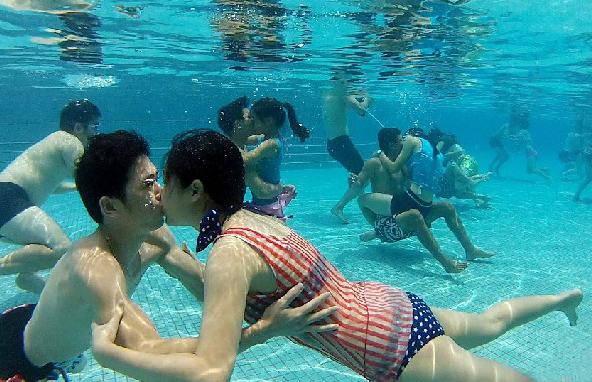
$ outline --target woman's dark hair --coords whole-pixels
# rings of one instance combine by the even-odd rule
[[[75,175],[76,185],[83,203],[92,219],[99,224],[103,222],[103,218],[99,204],[100,197],[106,196],[125,200],[125,191],[129,178],[130,172],[138,157],[151,155],[147,141],[137,133],[121,130],[107,134],[98,134],[89,138],[89,143],[78,163]]]
[[[284,108],[287,110],[290,126],[295,136],[297,136],[303,143],[310,135],[310,131],[298,122],[294,108],[290,103],[283,103],[274,98],[268,97],[256,100],[251,108],[253,115],[261,119],[266,118],[272,118],[275,125],[279,128],[284,124],[286,115],[285,116]]]
[[[431,129],[427,137],[427,139],[432,145],[436,144],[436,146],[439,142],[443,142],[443,145],[441,149],[442,152],[447,152],[450,148],[452,146],[457,143],[456,136],[452,134],[447,134],[436,128]]]
[[[434,142],[430,139],[434,139],[425,133],[423,129],[418,127],[414,127],[407,130],[406,135],[410,135],[415,137],[422,138],[426,140],[431,144],[433,151],[433,157],[436,158],[439,153],[440,153],[437,147],[438,140]]]
[[[381,128],[378,133],[377,136],[379,147],[383,152],[388,153],[389,147],[394,141],[401,133],[399,129],[393,128]]]
[[[204,186],[204,190],[217,205],[216,207],[220,213],[231,214],[241,209],[246,188],[244,177],[244,163],[239,149],[228,138],[221,134],[208,129],[195,129],[179,134],[174,137],[170,151],[165,156],[165,182],[169,181],[171,177],[177,178],[183,188],[188,187],[194,180],[199,179]]]
[[[235,122],[243,119],[243,109],[248,108],[249,101],[247,97],[243,96],[222,107],[218,111],[218,125],[221,130],[228,136],[232,136],[234,132],[235,126]]]
[[[95,105],[87,99],[70,101],[62,110],[60,116],[60,129],[69,133],[72,133],[76,123],[88,124],[93,120],[101,117],[101,113],[97,106]]]

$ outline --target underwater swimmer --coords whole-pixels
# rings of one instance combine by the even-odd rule
[[[139,18],[144,7],[140,6],[126,6],[119,4],[120,5],[115,5],[115,8],[117,12],[123,14],[132,18]]]
[[[306,296],[318,296],[329,290],[332,295],[329,301],[343,307],[326,321],[341,324],[336,332],[312,333],[290,338],[295,342],[334,359],[370,381],[461,382],[471,381],[532,382],[530,377],[497,362],[479,357],[466,350],[489,343],[511,329],[554,311],[563,312],[571,325],[576,325],[576,310],[583,297],[581,290],[575,289],[560,294],[523,297],[501,302],[481,313],[472,314],[443,309],[430,308],[421,298],[410,292],[375,282],[351,282],[309,242],[277,220],[241,208],[245,190],[244,169],[240,152],[227,138],[209,129],[184,133],[175,138],[165,166],[166,184],[162,200],[169,223],[200,228],[203,218],[209,217],[212,210],[219,211],[219,229],[212,235],[213,247],[209,253],[205,272],[206,288],[200,340],[193,354],[150,354],[145,351],[131,351],[115,344],[119,317],[115,316],[106,324],[94,326],[95,356],[103,366],[118,365],[128,376],[145,381],[193,381],[202,380],[225,381],[230,379],[235,365],[243,321],[253,322],[264,315],[263,308],[275,302],[284,291],[301,282]],[[224,189],[226,194],[208,193],[209,189]]]
[[[59,260],[51,274],[37,304],[13,309],[0,317],[0,379],[6,379],[18,374],[30,382],[45,378],[62,362],[71,359],[91,347],[95,351],[98,345],[92,337],[91,325],[108,323],[112,317],[117,317],[117,335],[112,339],[119,345],[129,349],[139,349],[153,353],[192,353],[197,346],[198,338],[174,339],[161,339],[148,316],[130,298],[150,265],[160,265],[167,274],[180,281],[199,301],[203,300],[204,290],[203,264],[178,246],[172,233],[164,223],[157,169],[148,157],[149,151],[147,142],[135,133],[118,131],[110,134],[100,134],[92,138],[77,167],[76,182],[82,200],[89,214],[99,224],[96,231],[74,243],[68,253]],[[310,312],[327,300],[327,294],[306,302],[302,308],[292,309],[289,304],[301,291],[298,286],[267,309],[264,316],[254,325],[242,330],[241,350],[277,335],[296,335],[313,330],[335,330],[335,325],[316,326],[315,322],[327,316],[322,314],[311,316]],[[327,313],[335,311],[331,307]]]
[[[60,116],[60,129],[27,149],[9,164],[0,174],[0,233],[4,241],[23,246],[0,259],[0,275],[19,274],[15,282],[20,288],[39,294],[43,286],[43,280],[33,272],[52,268],[70,246],[70,240],[59,225],[40,207],[52,194],[76,191],[76,186],[70,182],[65,182],[66,178],[73,176],[76,163],[84,151],[90,137],[96,134],[101,114],[96,105],[86,99],[69,102],[62,110]]]
[[[0,0],[0,5],[19,11],[32,11],[55,14],[63,14],[73,12],[87,11],[94,7],[95,3],[81,0]]]

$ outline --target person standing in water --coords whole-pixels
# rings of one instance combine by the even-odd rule
[[[490,140],[490,144],[496,151],[496,155],[490,164],[489,171],[499,175],[501,167],[509,160],[511,153],[523,151],[526,156],[526,169],[528,173],[537,175],[548,181],[552,179],[546,169],[537,167],[536,162],[539,153],[534,149],[531,136],[529,130],[529,112],[525,110],[519,110],[516,106],[512,110],[509,123],[503,125]]]
[[[347,111],[349,107],[361,116],[365,116],[371,101],[371,99],[365,91],[354,92],[350,94],[347,93],[346,81],[342,79],[335,79],[331,81],[331,87],[323,96],[323,115],[327,137],[327,150],[330,156],[342,165],[350,175],[348,189],[338,202],[331,209],[331,213],[336,217],[344,224],[350,223],[344,214],[344,207],[356,196],[352,193],[351,186],[364,166],[364,160],[350,138],[347,117]]]
[[[114,344],[120,317],[114,317],[105,325],[95,325],[93,331],[95,357],[102,366],[114,368],[130,377],[145,381],[192,381],[203,380],[228,381],[235,365],[244,318],[250,323],[262,316],[264,308],[274,303],[284,291],[300,283],[304,286],[303,296],[318,296],[328,291],[332,294],[326,303],[342,306],[325,322],[339,324],[339,330],[291,337],[294,342],[317,351],[338,362],[371,381],[457,382],[533,382],[528,376],[494,361],[479,357],[466,350],[491,342],[509,330],[554,311],[564,312],[572,326],[576,324],[577,316],[576,309],[583,299],[582,290],[576,289],[558,294],[522,297],[501,302],[481,313],[473,314],[444,309],[431,308],[416,294],[376,282],[353,282],[344,277],[312,244],[278,220],[243,208],[242,203],[245,191],[244,166],[240,152],[226,137],[210,130],[196,130],[178,135],[174,140],[165,165],[165,184],[162,200],[168,224],[198,227],[216,211],[217,222],[209,227],[213,243],[204,273],[205,284],[204,311],[199,342],[193,353],[175,354],[154,354],[126,349]],[[294,305],[303,303],[298,297]]]
[[[84,151],[90,137],[96,134],[101,114],[97,106],[87,99],[69,102],[62,110],[60,116],[60,130],[53,133],[26,150],[10,163],[0,174],[0,234],[3,240],[23,246],[0,259],[0,275],[17,274],[16,285],[23,289],[39,294],[44,284],[43,280],[33,272],[52,268],[70,245],[70,240],[59,225],[40,206],[54,193],[75,191],[77,187],[71,182],[64,182],[66,178],[73,176],[76,163]]]

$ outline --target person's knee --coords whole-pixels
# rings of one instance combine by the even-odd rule
[[[357,202],[360,209],[362,209],[366,208],[368,200],[368,194],[363,194],[365,195],[362,195],[357,198]]]
[[[425,221],[423,217],[419,211],[415,209],[411,209],[405,213],[404,221],[405,225],[409,227],[410,228],[416,229],[426,225]]]
[[[450,217],[455,217],[456,215],[456,209],[452,204],[447,202],[443,202],[439,208],[441,209],[442,213],[443,216],[447,218]]]

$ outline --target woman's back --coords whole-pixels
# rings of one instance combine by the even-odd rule
[[[339,306],[339,311],[331,316],[330,322],[340,324],[337,332],[313,333],[292,340],[317,350],[371,380],[395,380],[406,352],[412,323],[412,306],[404,291],[381,284],[369,282],[350,282],[309,243],[296,233],[274,219],[240,211],[240,218],[227,225],[223,235],[235,237],[248,244],[264,259],[275,275],[277,290],[270,294],[249,294],[244,319],[252,324],[261,318],[265,309],[298,283],[304,284],[304,290],[293,304],[298,306],[327,291],[333,295],[326,304]]]

